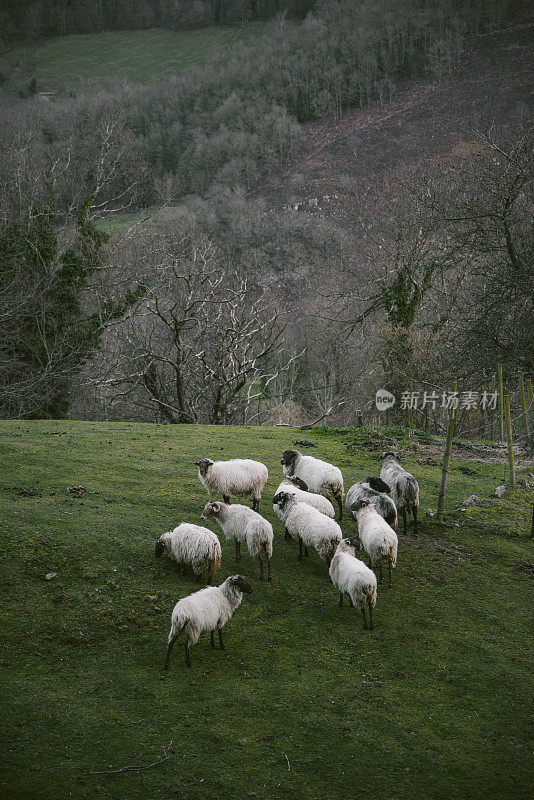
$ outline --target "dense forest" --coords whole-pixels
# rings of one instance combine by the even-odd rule
[[[505,0],[453,0],[274,2],[152,2],[148,0],[42,3],[5,3],[4,37],[29,39],[67,33],[157,26],[186,27],[271,18],[266,34],[254,44],[212,54],[205,65],[178,75],[168,72],[144,86],[131,83],[66,89],[46,103],[30,77],[14,80],[5,66],[0,94],[0,194],[0,312],[2,316],[0,406],[3,416],[153,419],[171,422],[263,422],[290,408],[294,420],[320,416],[339,406],[342,420],[352,421],[382,384],[400,393],[409,386],[450,387],[455,379],[488,390],[493,387],[497,362],[532,373],[532,179],[532,163],[528,116],[521,112],[506,127],[480,131],[477,158],[458,158],[452,167],[412,174],[385,194],[379,186],[368,192],[356,210],[352,225],[342,229],[326,219],[289,215],[246,196],[268,174],[281,169],[300,149],[304,124],[376,102],[386,106],[399,88],[418,79],[441,81],[460,60],[465,39],[507,23],[518,8]],[[120,212],[173,208],[173,218],[105,233],[100,224]]]

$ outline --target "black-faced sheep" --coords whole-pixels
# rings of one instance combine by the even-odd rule
[[[227,538],[235,540],[236,561],[240,561],[241,553],[241,542],[246,542],[250,555],[259,560],[260,578],[263,581],[264,573],[262,556],[267,560],[267,580],[271,581],[271,562],[273,547],[273,530],[271,524],[256,512],[246,506],[238,504],[229,505],[218,501],[209,503],[205,506],[201,519],[206,520],[213,516]]]
[[[211,531],[204,527],[189,523],[182,523],[172,531],[162,534],[156,543],[155,550],[156,557],[160,557],[164,551],[180,565],[191,566],[199,581],[203,572],[207,572],[207,580],[209,584],[221,565],[221,547],[218,537]]]
[[[363,627],[367,630],[367,623],[365,609],[367,603],[370,619],[370,629],[373,630],[373,620],[372,613],[376,603],[377,589],[377,583],[375,573],[354,555],[357,543],[353,538],[348,539],[342,539],[338,545],[329,567],[329,573],[334,586],[340,591],[339,606],[343,606],[343,593],[348,593],[350,605],[358,607],[362,612],[364,623]]]
[[[412,514],[414,521],[414,532],[416,535],[418,531],[417,520],[417,514],[419,503],[419,487],[416,479],[399,464],[398,455],[393,452],[387,452],[382,454],[382,464],[380,476],[382,480],[391,487],[391,495],[395,503],[398,512],[402,514],[404,525],[404,532],[406,535],[407,529],[407,521],[406,516],[407,512]]]
[[[223,496],[224,502],[228,504],[232,495],[240,497],[253,496],[252,510],[258,511],[263,488],[268,479],[268,471],[266,466],[260,462],[249,459],[237,459],[215,462],[207,458],[197,461],[199,479],[210,494],[219,494]]]
[[[297,450],[284,450],[281,461],[283,468],[284,474],[291,477],[298,477],[306,483],[310,492],[320,494],[326,497],[333,497],[337,501],[339,509],[339,520],[343,518],[343,476],[338,467],[311,456],[305,456]]]
[[[299,561],[303,557],[303,544],[305,548],[305,553],[307,557],[307,546],[313,547],[322,559],[329,563],[338,543],[342,537],[341,529],[335,520],[331,519],[306,503],[299,502],[294,494],[287,492],[278,492],[273,499],[273,503],[277,504],[285,515],[285,526],[292,537],[299,541]]]
[[[396,530],[397,522],[397,512],[394,501],[390,495],[390,488],[382,479],[375,477],[367,477],[364,480],[354,484],[347,492],[345,499],[345,505],[352,515],[352,506],[361,499],[369,499],[378,512],[388,523],[392,527]]]

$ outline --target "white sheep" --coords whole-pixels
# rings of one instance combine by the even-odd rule
[[[418,531],[417,516],[417,511],[419,504],[419,487],[416,479],[399,464],[397,454],[393,452],[387,452],[382,454],[382,464],[380,476],[382,480],[391,487],[391,495],[395,503],[397,510],[402,514],[404,523],[404,532],[406,535],[407,529],[407,524],[406,513],[412,513],[414,521],[414,532],[416,535]]]
[[[236,561],[241,559],[241,542],[245,541],[251,556],[258,559],[260,572],[260,579],[263,580],[264,575],[262,555],[267,559],[267,580],[271,581],[271,561],[273,549],[273,529],[271,524],[256,512],[246,506],[238,504],[229,505],[218,501],[207,503],[201,517],[204,521],[213,516],[228,539],[234,539],[235,543]]]
[[[217,628],[220,648],[225,650],[221,629],[231,617],[234,611],[238,607],[242,600],[243,593],[251,593],[253,589],[249,582],[241,575],[235,575],[228,578],[220,585],[216,587],[207,587],[188,596],[177,602],[173,610],[172,614],[165,665],[168,670],[170,654],[174,643],[183,632],[186,638],[184,643],[186,660],[186,666],[191,667],[189,648],[198,641],[201,632],[210,631],[210,641],[211,647],[215,648],[214,632]]]
[[[210,583],[213,577],[217,572],[221,563],[221,547],[218,537],[207,528],[189,523],[182,523],[172,531],[162,534],[156,543],[155,550],[156,557],[160,557],[164,551],[180,565],[186,565],[191,566],[199,581],[203,572],[207,572],[207,583]]]
[[[331,519],[306,503],[298,502],[297,498],[294,493],[286,492],[278,492],[273,499],[273,503],[277,504],[285,515],[285,525],[289,534],[299,542],[299,560],[302,560],[303,544],[305,545],[304,554],[308,555],[307,546],[313,547],[322,559],[329,562],[342,536],[341,529],[335,520]]]
[[[373,506],[367,498],[359,501],[352,506],[352,511],[358,523],[358,533],[360,541],[369,558],[371,568],[379,567],[380,580],[382,580],[382,560],[387,558],[389,573],[389,588],[392,584],[392,568],[396,566],[398,543],[398,538],[395,532]]]
[[[308,491],[307,484],[299,478],[286,476],[280,484],[275,493],[275,495],[282,491],[294,493],[298,501],[307,503],[330,518],[334,518],[335,514],[334,508],[329,500],[322,495]],[[273,510],[281,522],[285,524],[285,515],[277,504],[273,503]],[[285,528],[285,540],[292,538]]]
[[[260,462],[249,459],[237,459],[215,462],[210,459],[205,458],[195,463],[199,468],[198,473],[199,479],[210,494],[221,494],[225,503],[229,504],[231,495],[243,497],[253,494],[253,510],[258,511],[262,490],[268,479],[268,471],[266,466]]]
[[[338,545],[329,567],[329,573],[334,586],[340,591],[339,606],[343,606],[343,593],[349,594],[350,607],[357,606],[362,612],[364,623],[363,628],[367,629],[365,607],[367,603],[370,619],[370,629],[373,630],[373,620],[372,611],[376,604],[377,588],[376,575],[363,562],[355,557],[355,547],[357,543],[353,538],[348,539],[342,539]]]
[[[347,492],[345,500],[345,505],[352,515],[352,506],[361,499],[369,499],[381,516],[396,530],[397,524],[397,510],[394,502],[390,494],[390,487],[382,479],[375,477],[367,477],[364,480],[354,484]]]
[[[337,501],[339,509],[339,520],[343,518],[343,477],[339,468],[312,456],[305,456],[297,450],[284,450],[281,461],[283,468],[284,474],[291,477],[298,477],[306,483],[310,492],[320,494],[326,497],[333,497]]]

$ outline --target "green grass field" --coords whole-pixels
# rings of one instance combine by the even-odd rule
[[[30,52],[35,66],[35,75],[39,91],[44,91],[76,86],[86,82],[106,83],[124,79],[143,84],[170,68],[178,74],[190,67],[203,64],[211,53],[218,49],[229,49],[237,43],[249,43],[261,36],[265,30],[265,23],[252,23],[244,27],[209,27],[197,30],[177,31],[162,29],[110,32],[99,34],[73,35],[58,38],[44,44]],[[11,59],[15,58],[16,53],[11,53]]]
[[[285,542],[269,501],[281,477],[280,454],[304,434],[288,428],[244,428],[57,421],[0,423],[2,538],[1,584],[3,605],[2,673],[2,796],[12,798],[105,798],[270,799],[413,798],[525,798],[532,795],[532,748],[528,738],[532,684],[532,541],[528,540],[533,493],[518,489],[493,504],[452,513],[442,528],[425,518],[425,509],[436,506],[440,468],[427,463],[420,446],[390,434],[422,489],[420,536],[401,535],[392,591],[379,587],[374,632],[363,631],[359,611],[339,606],[324,563],[314,554],[298,563],[296,542]],[[172,607],[179,598],[199,588],[166,558],[154,559],[156,537],[183,520],[198,522],[207,497],[192,462],[205,455],[220,459],[246,455],[266,462],[270,475],[261,508],[276,530],[272,584],[259,582],[257,565],[246,552],[238,568],[233,562],[233,543],[223,541],[223,561],[216,583],[239,570],[255,585],[225,629],[227,650],[211,651],[206,634],[192,650],[193,669],[185,669],[183,649],[175,646],[168,674],[162,670]],[[311,430],[304,435],[318,445],[311,452],[342,467],[347,489],[355,479],[378,473],[378,432]],[[503,464],[459,460],[453,451],[447,506],[451,509],[472,493],[489,498],[504,476]],[[157,760],[172,740],[167,761],[141,772],[93,773]],[[67,495],[65,487],[82,484],[87,491],[81,499]],[[20,487],[37,489],[34,496],[20,496]],[[353,522],[341,523],[346,535],[355,531]],[[465,476],[458,468],[468,465],[475,473]]]

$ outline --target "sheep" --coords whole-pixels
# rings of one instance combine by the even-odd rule
[[[235,539],[236,562],[240,560],[241,554],[241,542],[246,541],[250,555],[258,559],[260,572],[260,580],[263,580],[264,575],[262,555],[267,559],[267,580],[271,582],[271,562],[273,547],[273,529],[271,524],[256,512],[246,506],[238,504],[229,505],[219,502],[209,502],[205,507],[201,517],[203,521],[213,517],[222,529],[227,539]]]
[[[216,587],[207,587],[188,596],[178,601],[173,609],[164,669],[168,671],[171,649],[181,633],[185,632],[185,654],[187,667],[191,667],[189,648],[197,642],[202,632],[210,631],[210,647],[215,648],[214,632],[217,628],[220,648],[225,649],[221,629],[231,617],[233,613],[242,601],[243,593],[251,593],[253,589],[249,582],[241,575],[235,575],[227,578],[223,583]]]
[[[156,557],[160,557],[164,550],[180,565],[190,565],[199,581],[203,572],[208,572],[207,582],[209,584],[221,565],[221,547],[218,537],[207,528],[193,524],[183,522],[172,531],[162,534],[156,543],[155,550]]]
[[[382,464],[380,476],[391,488],[391,494],[397,509],[402,513],[404,524],[404,535],[407,531],[407,525],[406,512],[412,513],[414,521],[414,534],[418,533],[417,512],[419,504],[419,487],[415,478],[398,463],[398,455],[393,452],[387,452],[382,454]]]
[[[305,545],[304,554],[308,556],[307,545],[314,547],[321,558],[329,563],[338,543],[342,537],[341,529],[335,520],[331,519],[306,503],[299,502],[295,494],[287,492],[278,492],[273,499],[273,503],[277,504],[285,516],[285,522],[286,528],[292,537],[297,539],[299,543],[299,560],[302,560],[303,544]]]
[[[307,484],[299,478],[286,476],[277,489],[275,495],[282,491],[289,491],[295,494],[299,502],[305,502],[330,518],[334,518],[335,514],[334,508],[329,500],[322,495],[308,491]],[[277,504],[273,504],[273,510],[282,523],[286,517]],[[290,540],[291,537],[285,528],[285,540]]]
[[[306,483],[310,492],[319,494],[336,499],[339,509],[339,519],[343,519],[343,477],[341,471],[337,467],[312,456],[305,456],[297,450],[284,450],[281,461],[283,467],[284,475],[292,477],[298,477]]]
[[[389,589],[392,584],[392,568],[396,566],[398,542],[398,538],[395,532],[377,511],[368,499],[363,499],[352,505],[352,511],[358,523],[358,533],[360,541],[369,558],[371,568],[379,567],[380,581],[382,580],[382,559],[388,559],[389,579]]]
[[[210,494],[221,494],[226,505],[230,502],[230,495],[242,497],[252,494],[253,498],[252,509],[258,511],[260,503],[262,490],[268,479],[268,471],[266,466],[260,462],[247,459],[237,459],[215,462],[207,458],[194,463],[198,468],[199,479]]]
[[[397,524],[397,510],[393,499],[389,496],[390,488],[386,483],[379,478],[375,477],[368,477],[363,480],[351,486],[346,495],[345,504],[348,510],[352,512],[351,507],[358,501],[362,499],[369,499],[379,513],[388,523],[392,527],[396,530]]]
[[[343,606],[343,593],[346,592],[349,596],[350,607],[358,606],[362,613],[364,622],[363,627],[367,629],[367,624],[365,608],[367,602],[370,619],[369,629],[373,630],[373,622],[372,611],[376,604],[377,582],[374,572],[365,565],[363,561],[358,560],[355,556],[356,539],[351,538],[341,540],[332,559],[329,569],[329,573],[334,586],[340,591],[339,606]]]

